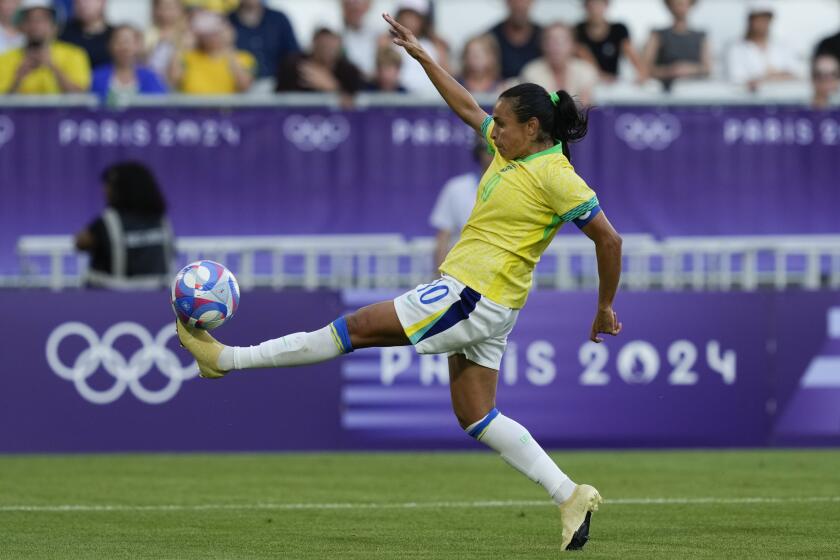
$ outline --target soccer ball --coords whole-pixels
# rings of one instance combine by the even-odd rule
[[[234,314],[239,305],[240,290],[234,275],[224,266],[216,262],[208,260],[201,260],[189,264],[176,275],[171,292],[171,303],[177,317],[183,323],[189,326],[209,330],[215,329],[229,320]]]

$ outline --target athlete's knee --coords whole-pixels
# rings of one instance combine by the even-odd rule
[[[363,308],[345,316],[344,318],[346,322],[348,331],[351,337],[356,338],[368,338],[371,334],[371,330],[373,326],[370,314],[365,308]]]
[[[493,405],[478,405],[470,406],[453,404],[453,412],[461,428],[465,429],[483,419],[490,413],[493,408]]]

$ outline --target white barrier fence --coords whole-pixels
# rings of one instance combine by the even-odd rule
[[[397,234],[379,235],[192,237],[179,237],[176,244],[178,265],[204,258],[220,261],[234,271],[243,289],[264,288],[278,289],[289,288],[319,289],[408,288],[435,277],[433,262],[434,239],[424,237],[407,239]],[[809,290],[840,287],[840,235],[701,237],[674,237],[658,240],[648,235],[624,235],[622,287],[633,290],[742,290],[799,288]],[[61,289],[83,286],[87,267],[87,258],[74,251],[72,238],[68,236],[23,236],[17,242],[22,271],[17,275],[0,279],[5,286]],[[536,289],[574,290],[591,289],[597,287],[597,264],[592,241],[579,234],[559,236],[546,252],[535,273]]]

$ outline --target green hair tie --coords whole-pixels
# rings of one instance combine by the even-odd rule
[[[551,101],[554,106],[557,106],[560,100],[560,99],[559,95],[555,92],[551,92],[553,93],[550,93],[550,97]]]

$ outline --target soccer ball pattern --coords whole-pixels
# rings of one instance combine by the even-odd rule
[[[171,302],[176,315],[184,324],[194,327],[209,330],[219,327],[233,316],[239,304],[240,292],[238,284],[233,274],[225,266],[213,261],[201,260],[189,264],[176,275],[171,292]]]

